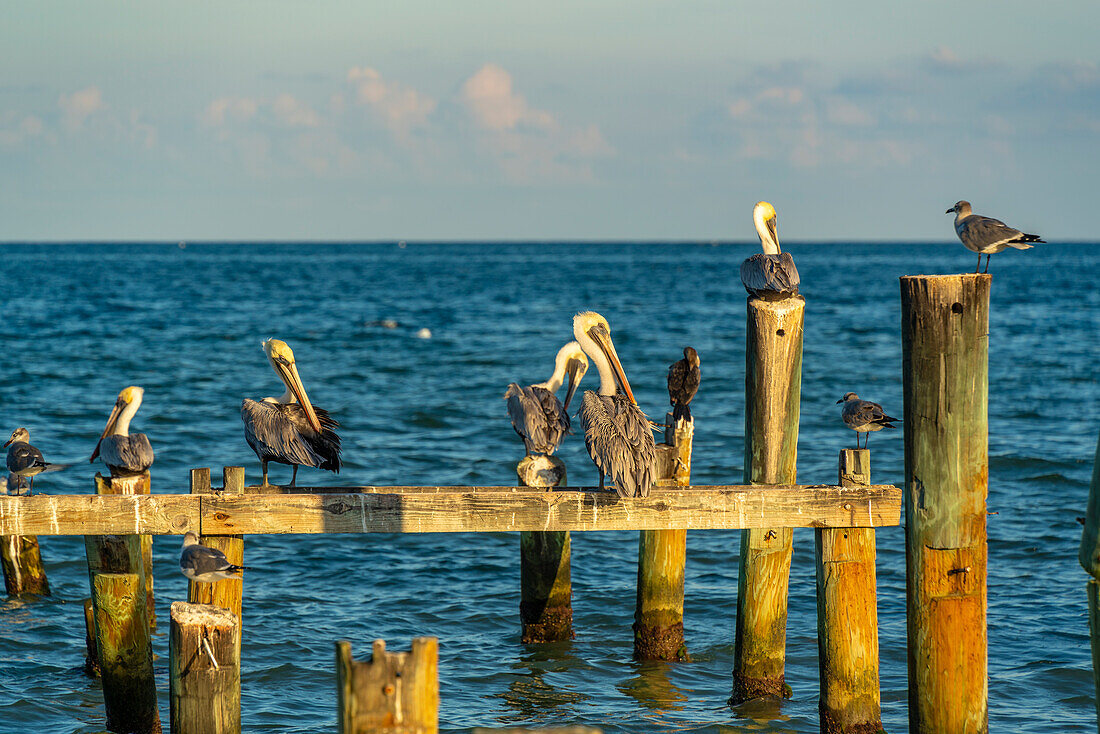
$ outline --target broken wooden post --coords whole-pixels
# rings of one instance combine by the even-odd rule
[[[795,484],[800,402],[801,372],[805,299],[799,296],[773,301],[751,296],[747,300],[746,397],[744,455],[744,481],[749,484]],[[791,692],[785,681],[785,633],[793,533],[791,528],[741,530],[732,699],[734,705],[762,696],[790,697]]]
[[[193,604],[210,604],[231,611],[241,624],[243,585],[243,570],[240,578],[219,580],[214,582],[189,581],[188,601]],[[221,550],[231,564],[243,565],[243,535],[204,535],[200,537],[201,545]],[[223,467],[223,495],[243,494],[245,477],[243,467]],[[212,494],[209,469],[191,469],[191,494]]]
[[[170,615],[169,665],[170,720],[172,734],[238,734],[241,730],[240,695],[240,629],[237,618],[230,611],[211,605],[200,605],[177,601],[172,603]]]
[[[639,553],[635,620],[634,625],[634,658],[640,660],[680,661],[688,658],[683,629],[684,585],[684,570],[686,558],[686,529],[639,531]],[[674,420],[670,411],[666,416],[666,435],[664,444],[659,446],[659,486],[690,486],[690,474],[693,433],[693,421],[689,419]]]
[[[384,640],[373,641],[371,660],[364,662],[353,661],[350,641],[339,641],[335,643],[337,675],[338,729],[339,734],[363,734],[381,732],[389,734],[435,734],[438,730],[438,640],[433,637],[413,638],[410,652],[387,652]]]
[[[988,731],[987,634],[987,560],[986,499],[988,483],[988,433],[987,422],[990,275],[981,274],[901,277],[904,414],[909,710],[910,731],[916,734]]]
[[[571,539],[568,531],[553,532],[523,531],[520,535],[521,569],[521,593],[520,612],[522,627],[522,640],[525,644],[570,640],[573,636],[571,594]],[[558,457],[537,455],[526,456],[516,467],[520,486],[550,488],[566,484],[566,467]]]
[[[140,494],[147,495],[151,493],[151,478],[149,470],[139,474],[113,475],[105,479],[101,474],[97,473],[95,479],[97,494],[112,494],[131,495]],[[156,629],[156,619],[153,589],[152,544],[152,535],[145,534],[139,536],[146,591],[146,614],[151,629]]]
[[[10,596],[18,596],[26,594],[44,596],[50,594],[48,582],[42,563],[37,535],[8,535],[0,537],[0,565],[3,571],[6,593]],[[8,474],[5,490],[1,494],[21,495],[29,491],[26,480],[14,474]]]
[[[1079,560],[1084,569],[1094,577],[1087,582],[1087,593],[1089,622],[1096,700],[1098,728],[1100,728],[1100,581],[1100,503],[1100,441],[1098,441],[1094,463],[1084,528],[1079,554]]]
[[[881,731],[877,610],[875,530],[871,528],[820,528],[815,530],[820,697],[819,701],[821,734],[866,734]],[[870,452],[865,449],[845,449],[840,452],[839,485],[843,487],[870,487]]]

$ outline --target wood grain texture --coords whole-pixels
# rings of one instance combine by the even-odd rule
[[[815,531],[815,554],[820,685],[819,707],[821,734],[864,734],[882,730],[879,679],[879,653],[877,611],[875,530],[868,528],[820,529]],[[870,484],[870,451],[845,449],[840,452],[838,479],[844,487]]]
[[[988,431],[987,426],[989,303],[991,275],[945,275],[901,277],[907,563],[907,606],[910,730],[916,734],[988,731],[986,607],[986,499],[988,480]]]
[[[522,628],[521,640],[525,643],[558,642],[573,639],[573,620],[571,573],[571,538],[568,531],[526,531],[520,533],[520,580],[521,590],[520,613]],[[532,488],[549,489],[567,482],[566,466],[558,457],[535,455],[526,457],[517,464],[518,485]]]
[[[200,506],[198,499],[184,495],[158,495],[147,496],[99,495],[62,495],[0,496],[0,535],[21,534],[58,535],[152,534],[181,534],[199,529]],[[25,532],[25,528],[35,528],[34,532]]]
[[[796,472],[805,300],[800,296],[777,301],[748,297],[746,338],[744,480],[751,484],[792,484],[797,481]],[[753,525],[743,531],[740,548],[732,703],[738,703],[765,695],[788,697],[791,691],[785,682],[785,638],[789,575],[793,536],[790,523],[778,522],[771,525]]]
[[[37,535],[8,535],[0,537],[0,565],[2,565],[6,592],[9,596],[18,596],[26,594],[45,596],[50,594],[48,580],[42,562]]]
[[[149,495],[151,491],[151,476],[149,470],[140,474],[132,475],[104,477],[98,472],[94,478],[97,495],[113,494],[118,495]],[[156,629],[156,618],[154,594],[154,583],[152,559],[152,535],[142,533],[139,540],[144,571],[144,577],[146,588],[146,615],[151,629]]]
[[[218,580],[213,582],[203,582],[189,581],[188,601],[193,604],[207,604],[229,610],[236,616],[240,628],[243,599],[243,570],[239,578]],[[222,551],[230,564],[243,565],[243,536],[239,531],[211,529],[201,524],[200,543],[204,546]],[[223,485],[219,495],[228,498],[238,498],[242,496],[244,485],[244,469],[240,467],[224,467],[223,472]],[[192,475],[192,492],[202,499],[205,511],[206,499],[212,498],[208,470],[193,470]]]
[[[413,638],[410,652],[387,652],[384,640],[373,641],[371,660],[363,662],[353,661],[350,641],[336,642],[338,729],[339,734],[435,734],[438,730],[438,639],[433,637]]]
[[[209,605],[197,605],[178,601],[172,603],[170,613],[169,668],[170,719],[172,734],[238,734],[241,730],[240,695],[239,625],[235,616],[227,610]]]

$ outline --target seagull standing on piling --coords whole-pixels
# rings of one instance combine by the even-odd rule
[[[129,425],[142,402],[144,392],[142,387],[131,386],[121,390],[98,443],[89,460],[90,463],[100,456],[113,475],[141,474],[151,466],[154,460],[154,452],[146,435],[142,433],[129,434]]]
[[[298,373],[293,353],[285,342],[273,338],[263,342],[263,348],[272,367],[287,388],[280,398],[267,397],[259,401],[244,399],[241,408],[246,440],[261,461],[264,486],[268,486],[268,463],[273,461],[294,466],[294,470],[290,486],[295,486],[298,467],[304,465],[339,473],[340,467],[341,440],[335,431],[339,424],[323,409],[313,407],[305,391]]]
[[[970,202],[961,199],[951,208],[946,210],[946,214],[956,213],[954,225],[958,236],[965,247],[979,255],[975,273],[981,265],[981,256],[986,254],[986,266],[984,272],[988,273],[990,255],[999,253],[1009,247],[1022,250],[1031,249],[1034,243],[1045,243],[1039,235],[1027,234],[1006,225],[1001,221],[972,213]]]
[[[883,428],[896,428],[892,423],[900,420],[886,415],[881,405],[870,401],[862,400],[853,392],[848,392],[836,404],[843,404],[841,418],[847,426],[857,432],[857,449],[859,449],[859,433],[866,433],[863,449],[866,448],[869,437],[869,432],[877,431]]]
[[[610,336],[609,324],[603,316],[594,312],[582,312],[574,316],[574,336],[598,368],[600,379],[599,393],[585,390],[579,415],[585,432],[586,447],[600,474],[599,486],[603,490],[605,477],[609,475],[620,497],[647,497],[656,476],[656,449],[651,426],[646,416],[637,405]]]
[[[669,368],[667,381],[670,403],[673,407],[673,419],[674,423],[682,419],[692,421],[689,404],[697,392],[701,378],[699,357],[696,350],[691,346],[683,348],[684,358],[672,364]]]
[[[33,490],[33,478],[42,473],[58,471],[67,468],[69,464],[57,464],[46,462],[41,451],[29,443],[29,431],[23,427],[19,427],[12,433],[10,439],[3,445],[8,448],[6,459],[6,465],[9,472],[20,478],[29,480],[28,493]]]
[[[504,396],[514,430],[524,442],[527,457],[534,452],[550,455],[557,449],[565,435],[572,433],[567,411],[575,392],[589,365],[588,359],[578,343],[574,340],[562,347],[556,355],[554,373],[544,382],[522,387],[517,383],[510,383]],[[569,380],[564,405],[556,396],[567,375]]]
[[[187,532],[184,537],[179,563],[182,574],[190,580],[201,582],[210,582],[226,579],[241,579],[241,570],[246,570],[247,567],[231,564],[222,551],[200,545],[198,536],[192,532]]]
[[[753,212],[754,223],[764,253],[754,255],[744,261],[740,268],[740,276],[743,284],[749,294],[767,300],[779,300],[799,295],[800,280],[791,254],[781,252],[778,239],[777,213],[772,205],[764,200],[755,205]]]

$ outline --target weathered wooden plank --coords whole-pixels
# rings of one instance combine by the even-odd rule
[[[33,495],[29,496],[0,496],[0,535],[20,534],[63,535],[150,534],[156,535],[181,534],[199,529],[199,498],[186,495]],[[19,528],[36,528],[30,532]]]

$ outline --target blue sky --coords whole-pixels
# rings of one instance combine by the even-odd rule
[[[1096,0],[890,3],[613,2],[311,3],[270,1],[243,3],[56,2],[8,4],[0,17],[0,240],[167,239],[752,239],[751,206],[761,198],[776,204],[785,240],[946,240],[954,236],[945,209],[965,197],[977,210],[1052,239],[1094,239],[1100,147],[1100,4]]]

